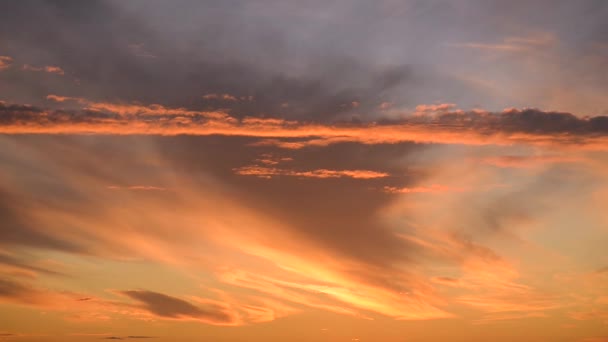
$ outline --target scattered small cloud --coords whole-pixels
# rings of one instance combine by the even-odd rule
[[[164,187],[145,185],[138,185],[124,186],[110,185],[106,188],[113,190],[125,190],[146,191],[164,191],[168,190],[168,189]]]
[[[142,336],[136,335],[132,335],[134,336],[109,336],[101,337],[101,339],[110,340],[119,340],[138,339],[148,339],[157,338],[153,336],[148,336],[140,335]]]
[[[51,94],[46,96],[46,99],[52,101],[57,102],[74,101],[78,101],[81,99],[73,97],[60,96]]]
[[[34,66],[27,64],[22,65],[22,70],[37,72],[44,72],[51,73],[59,75],[64,75],[65,73],[63,69],[57,66],[39,66],[41,67]]]
[[[129,49],[133,54],[134,55],[138,57],[151,58],[157,58],[157,56],[151,53],[146,49],[144,44],[142,43],[138,43],[140,44],[129,44],[128,47]]]
[[[434,193],[457,192],[462,192],[467,190],[466,188],[458,187],[454,187],[443,185],[437,184],[433,184],[429,186],[405,187],[400,188],[398,187],[386,186],[383,188],[385,192],[389,193],[398,194],[421,193]]]
[[[386,110],[390,109],[393,105],[393,103],[389,102],[382,102],[378,107],[378,109],[382,110]]]
[[[237,101],[240,99],[232,95],[224,93],[225,94],[210,93],[212,94],[207,94],[202,96],[203,99],[208,100],[213,100],[232,101]]]
[[[0,71],[1,71],[8,68],[12,65],[13,60],[11,57],[7,56],[0,56]]]
[[[255,165],[253,166],[246,166],[233,169],[235,173],[239,175],[252,176],[269,179],[275,176],[283,176],[307,178],[320,178],[322,179],[333,178],[371,179],[389,177],[388,173],[366,170],[339,170],[319,169],[303,171],[275,168]]]
[[[418,113],[446,112],[455,109],[456,105],[452,103],[442,103],[440,104],[422,104],[415,107],[415,112]]]

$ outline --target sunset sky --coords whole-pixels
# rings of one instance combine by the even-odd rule
[[[608,1],[474,0],[306,0],[179,0],[37,1],[0,1],[0,341],[72,342],[109,340],[255,342],[551,341],[608,342]]]

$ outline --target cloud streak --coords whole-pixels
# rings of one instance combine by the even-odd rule
[[[284,176],[306,178],[319,178],[323,179],[328,178],[342,178],[365,179],[369,179],[382,178],[390,176],[388,173],[365,170],[335,170],[321,169],[306,171],[301,171],[266,167],[253,165],[255,166],[246,166],[234,169],[234,172],[239,175],[254,176],[261,178],[271,178],[275,176]]]
[[[163,318],[174,319],[197,320],[214,324],[231,324],[235,322],[235,317],[231,316],[224,307],[216,304],[208,304],[204,306],[198,306],[181,299],[157,292],[141,290],[130,290],[128,291],[121,291],[120,293],[131,298],[141,303],[143,308],[152,314]]]
[[[466,112],[461,111],[441,113],[434,115],[417,115],[403,120],[375,123],[349,124],[345,123],[325,124],[278,119],[252,118],[238,119],[222,112],[201,112],[177,108],[168,108],[158,105],[145,106],[85,102],[88,108],[82,110],[47,110],[31,106],[0,104],[0,133],[9,134],[94,134],[117,135],[218,135],[281,139],[267,142],[279,147],[300,148],[307,146],[322,146],[342,142],[357,142],[365,144],[380,144],[408,142],[480,145],[508,145],[520,143],[549,146],[556,145],[572,146],[603,150],[607,146],[608,128],[608,116],[581,118],[568,113],[546,112],[534,109],[511,109],[498,113],[478,111]],[[300,139],[298,142],[284,139]],[[63,97],[52,97],[57,100]]]
[[[22,65],[22,70],[29,71],[38,72],[42,72],[51,73],[59,75],[64,75],[65,73],[63,69],[57,66],[44,66],[40,67],[34,66],[27,64]]]

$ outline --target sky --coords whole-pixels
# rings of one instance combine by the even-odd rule
[[[0,341],[98,341],[102,340],[299,342],[506,341],[608,341],[608,106],[608,2],[602,0],[556,1],[289,0],[161,1],[157,0],[57,1],[0,1]]]

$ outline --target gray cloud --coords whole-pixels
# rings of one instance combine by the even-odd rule
[[[135,335],[130,335],[128,336],[110,336],[102,337],[102,339],[113,340],[117,340],[136,339],[144,339],[157,338],[153,336]]]
[[[173,318],[177,319],[182,318],[199,319],[206,320],[218,323],[231,323],[234,318],[227,313],[224,308],[217,305],[208,304],[204,306],[196,306],[188,302],[175,297],[156,292],[141,290],[121,291],[121,293],[129,297],[142,303],[144,308],[155,315],[167,318]]]
[[[84,4],[74,1],[22,2],[2,5],[2,11],[0,37],[7,42],[4,50],[19,64],[56,65],[65,70],[66,78],[53,75],[26,75],[18,70],[7,70],[0,75],[0,82],[7,85],[3,96],[21,103],[39,104],[48,93],[59,93],[105,101],[117,100],[191,107],[199,109],[228,108],[238,115],[267,115],[320,120],[377,116],[377,106],[384,101],[408,106],[439,101],[458,103],[464,108],[479,106],[494,109],[510,106],[534,105],[496,94],[459,74],[465,72],[460,66],[472,57],[452,52],[449,43],[474,41],[497,42],[510,35],[523,35],[539,30],[571,32],[555,24],[563,21],[563,17],[579,21],[588,8],[599,16],[606,9],[591,0],[575,6],[562,2],[559,7],[541,0],[531,6],[537,11],[548,6],[560,8],[545,16],[539,28],[524,28],[531,4],[520,2],[506,8],[498,2],[481,3],[473,1],[456,4],[432,1],[412,1],[404,3],[381,1],[371,4],[361,1],[312,2],[305,5],[296,2],[268,1],[257,2],[237,1],[218,2],[182,0],[170,5],[160,1],[95,1]],[[228,93],[235,96],[253,96],[253,101],[218,102],[201,99],[207,93]],[[594,26],[580,28],[588,35],[577,39],[590,44],[606,29],[601,20],[593,20]],[[493,15],[497,11],[509,14],[508,18],[499,20]],[[509,29],[513,21],[520,24],[520,31]],[[28,22],[39,22],[45,25],[27,25]],[[356,109],[350,105],[353,101],[360,103]]]
[[[248,125],[247,121],[234,121],[229,115],[219,119],[202,112],[194,112],[183,109],[177,109],[166,115],[162,110],[149,113],[145,111],[151,107],[144,107],[128,115],[120,115],[118,110],[103,108],[99,110],[60,110],[46,109],[33,106],[0,103],[0,129],[4,127],[5,133],[35,133],[39,131],[46,133],[45,128],[52,133],[54,128],[57,132],[119,134],[157,134],[170,135],[187,133],[197,135],[218,134],[256,136],[255,132],[232,133],[209,129],[205,131],[205,124],[210,122],[231,120],[229,126],[236,129]],[[457,132],[462,129],[482,134],[509,133],[524,133],[532,135],[555,135],[566,134],[574,136],[602,136],[608,134],[608,116],[580,117],[570,113],[529,109],[509,109],[502,112],[494,113],[482,111],[456,111],[446,112],[435,115],[420,115],[398,120],[383,119],[378,123],[385,126],[396,125],[416,125],[422,128],[440,128]],[[337,122],[331,127],[358,128],[365,128],[370,125],[365,122]],[[289,129],[301,126],[306,127],[308,122],[302,121],[283,126],[286,133],[276,132],[276,137],[289,137]],[[141,129],[133,129],[131,124],[140,124]],[[314,137],[316,132],[312,129],[308,136]],[[272,135],[259,133],[261,137]],[[264,128],[263,120],[260,128]]]

